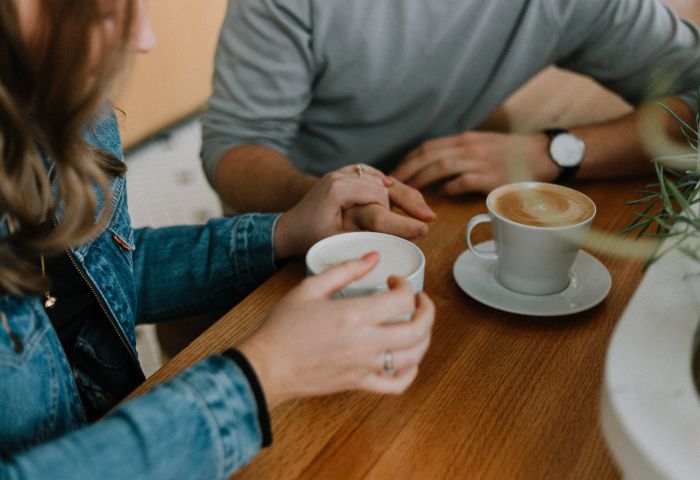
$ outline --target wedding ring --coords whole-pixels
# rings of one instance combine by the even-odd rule
[[[391,351],[388,350],[384,352],[384,365],[383,370],[385,375],[389,377],[393,377],[395,373],[393,365],[393,355]]]
[[[365,167],[361,164],[357,164],[355,168],[356,170],[356,172],[360,178],[362,178],[364,177]]]

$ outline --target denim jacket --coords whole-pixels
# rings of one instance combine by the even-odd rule
[[[0,388],[0,479],[172,479],[225,479],[247,462],[260,450],[262,435],[253,389],[236,363],[221,354],[209,357],[144,395],[118,406],[101,420],[88,426],[65,353],[38,297],[16,297],[0,294]],[[101,234],[91,241],[70,250],[70,254],[114,328],[122,344],[136,365],[135,324],[229,308],[275,271],[272,237],[277,216],[256,214],[213,220],[205,225],[132,230],[127,208],[125,179],[113,180],[109,222]],[[112,114],[90,131],[90,140],[101,149],[121,158],[121,145],[116,120]],[[109,364],[115,353],[91,348],[86,347],[90,355],[108,369],[121,367]],[[1,222],[0,236],[7,236],[7,226]]]

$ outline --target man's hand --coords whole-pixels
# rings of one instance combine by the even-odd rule
[[[458,195],[473,192],[487,193],[499,186],[507,183],[530,180],[550,181],[557,177],[558,169],[549,157],[548,150],[549,139],[542,133],[524,135],[483,132],[468,132],[460,134],[428,141],[410,153],[393,173],[394,177],[414,188],[418,189],[434,184],[440,184],[440,192],[447,195]]]

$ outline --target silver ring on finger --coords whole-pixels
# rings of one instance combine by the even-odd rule
[[[357,174],[360,178],[364,178],[365,171],[365,167],[361,164],[357,164],[355,167],[356,172]]]
[[[393,362],[393,353],[389,350],[384,351],[384,363],[383,370],[384,374],[388,377],[393,377],[395,373]]]

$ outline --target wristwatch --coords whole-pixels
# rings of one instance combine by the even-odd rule
[[[548,149],[551,160],[560,168],[560,173],[554,181],[556,183],[564,183],[573,178],[578,170],[584,157],[586,147],[584,142],[579,138],[568,131],[563,129],[548,129],[543,132],[550,138],[549,149]]]

